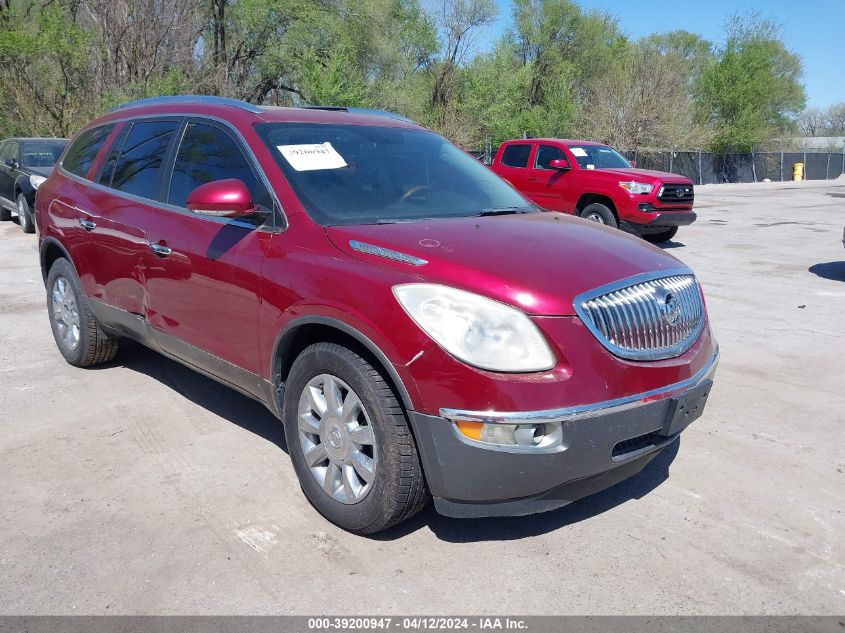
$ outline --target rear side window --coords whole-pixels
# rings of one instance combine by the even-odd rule
[[[231,136],[218,127],[202,123],[190,122],[185,131],[174,165],[169,191],[168,202],[175,206],[185,208],[188,195],[197,187],[212,181],[233,178],[241,180],[251,192],[253,201],[258,207],[267,210],[272,210],[271,198],[266,188],[258,178],[238,145]]]
[[[131,125],[126,125],[113,141],[103,163],[99,176],[96,181],[105,186],[111,186],[112,178],[114,173],[114,169],[122,149],[128,132],[131,128]]]
[[[78,176],[85,177],[94,159],[114,126],[111,124],[87,130],[79,135],[69,148],[62,162],[62,167],[67,171]]]
[[[121,154],[115,165],[111,186],[120,191],[147,198],[158,198],[160,178],[164,160],[171,142],[180,124],[178,121],[144,121],[134,123],[123,145]]]
[[[501,162],[505,165],[511,167],[523,168],[527,166],[531,147],[529,144],[516,144],[512,145],[508,145],[503,152]]]
[[[11,160],[18,161],[18,144],[15,142],[9,141],[0,146],[0,161],[7,163]]]
[[[564,152],[558,147],[546,145],[540,145],[538,149],[535,161],[535,167],[539,169],[550,169],[550,161],[557,159],[566,159]]]

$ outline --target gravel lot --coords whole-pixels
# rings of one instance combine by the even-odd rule
[[[325,522],[304,500],[285,452],[279,424],[263,407],[139,346],[122,353],[115,364],[92,370],[73,369],[62,360],[50,335],[34,236],[24,235],[13,221],[0,224],[0,614],[417,614],[440,613],[545,614],[840,614],[845,612],[845,250],[841,242],[845,213],[845,179],[833,182],[706,186],[698,189],[699,221],[666,247],[698,272],[723,356],[707,412],[683,436],[679,447],[661,456],[636,478],[556,512],[524,518],[462,521],[440,517],[431,510],[375,540],[352,536]]]

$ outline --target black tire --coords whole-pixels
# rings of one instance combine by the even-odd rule
[[[368,360],[349,348],[333,343],[316,343],[306,348],[295,360],[285,385],[284,421],[288,450],[301,486],[310,503],[328,520],[345,530],[360,534],[371,534],[384,530],[409,518],[425,507],[429,497],[415,443],[402,406],[384,377]],[[343,503],[330,496],[318,482],[305,460],[299,430],[299,400],[310,380],[324,374],[339,378],[355,392],[366,412],[374,437],[374,478],[367,495],[355,503]]]
[[[580,217],[594,221],[614,228],[618,228],[618,222],[612,210],[607,206],[601,203],[591,203],[581,210]]]
[[[22,193],[18,195],[18,210],[19,224],[24,233],[30,234],[35,232],[35,226],[32,211],[26,198]]]
[[[643,234],[642,237],[646,240],[650,242],[655,244],[665,242],[670,240],[676,235],[678,231],[678,227],[672,227],[671,229],[661,232],[657,233]]]
[[[54,262],[49,271],[46,284],[48,311],[51,327],[57,346],[67,362],[78,367],[85,367],[108,362],[114,359],[118,349],[118,343],[116,339],[109,336],[102,330],[90,309],[75,272],[70,263],[65,258],[59,258]],[[67,343],[60,333],[61,329],[54,307],[54,291],[60,279],[64,279],[65,297],[72,293],[78,317],[78,342],[74,348]]]

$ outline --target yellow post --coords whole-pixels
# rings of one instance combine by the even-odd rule
[[[799,163],[794,163],[793,168],[793,181],[800,181],[804,180],[804,163],[798,162]]]

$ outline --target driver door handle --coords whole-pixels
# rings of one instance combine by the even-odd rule
[[[149,243],[149,247],[151,251],[160,256],[165,257],[169,256],[172,252],[171,248],[159,243]]]
[[[90,220],[83,218],[79,218],[78,222],[81,227],[85,230],[89,232],[96,228],[96,223]]]

